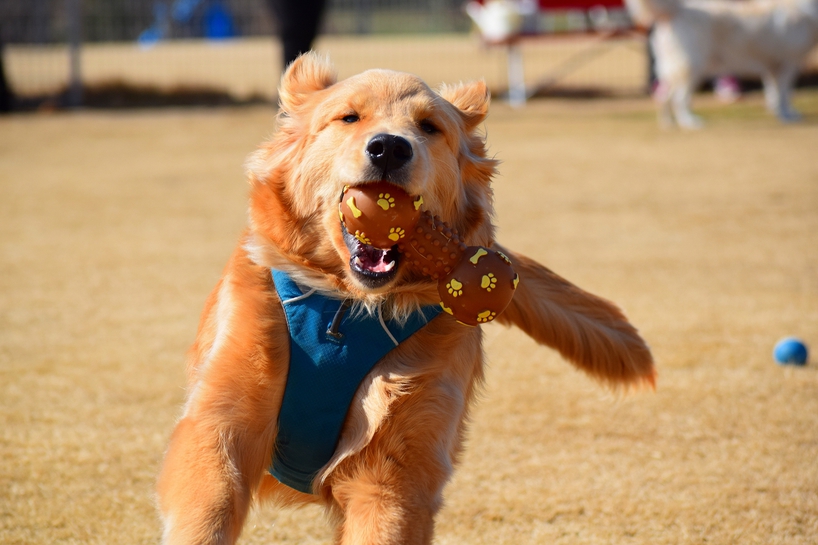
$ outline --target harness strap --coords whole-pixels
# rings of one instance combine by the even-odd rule
[[[425,307],[411,316],[404,326],[393,320],[384,320],[379,307],[376,317],[368,314],[344,316],[350,302],[316,294],[314,289],[304,293],[284,271],[272,270],[273,280],[286,315],[290,339],[290,359],[288,376],[279,417],[278,430],[270,473],[282,483],[304,493],[313,493],[313,481],[316,474],[333,457],[348,409],[361,382],[380,359],[442,312],[439,306]]]

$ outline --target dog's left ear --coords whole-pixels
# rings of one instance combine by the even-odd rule
[[[487,114],[490,101],[490,94],[484,79],[472,82],[455,85],[443,85],[440,90],[440,95],[459,109],[468,131],[472,130],[484,120]]]
[[[300,56],[289,65],[282,78],[279,90],[279,97],[281,108],[284,112],[292,112],[300,107],[312,93],[329,87],[337,81],[337,76],[334,68],[328,59],[313,52],[309,52]]]

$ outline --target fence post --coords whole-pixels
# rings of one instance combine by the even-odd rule
[[[513,107],[521,107],[525,105],[527,97],[527,92],[525,84],[525,78],[522,51],[518,42],[510,42],[507,46],[508,93],[508,102]]]
[[[82,0],[65,0],[68,28],[69,72],[68,105],[72,107],[78,107],[82,105],[83,99],[83,90],[81,68],[82,24]]]

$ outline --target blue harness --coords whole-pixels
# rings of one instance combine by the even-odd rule
[[[288,376],[279,416],[278,431],[270,473],[282,483],[304,493],[313,493],[313,480],[318,471],[329,462],[334,453],[348,409],[361,382],[379,360],[438,315],[442,309],[437,306],[426,307],[412,315],[404,326],[392,320],[384,321],[379,308],[377,316],[366,314],[343,317],[350,303],[316,294],[314,289],[305,293],[282,271],[272,270],[273,279],[286,316],[290,338],[290,359]]]

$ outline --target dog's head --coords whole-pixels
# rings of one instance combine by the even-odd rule
[[[497,162],[486,157],[485,143],[477,128],[487,114],[489,95],[484,82],[446,86],[436,93],[414,75],[374,69],[337,83],[332,65],[313,54],[306,54],[295,61],[282,77],[278,128],[271,141],[263,145],[247,163],[251,183],[249,251],[260,265],[284,268],[315,287],[347,291],[361,300],[375,300],[431,281],[414,277],[401,264],[397,250],[382,251],[362,244],[346,233],[339,219],[338,205],[343,188],[385,180],[423,198],[426,208],[457,229],[467,244],[490,245],[493,240],[491,178]]]

